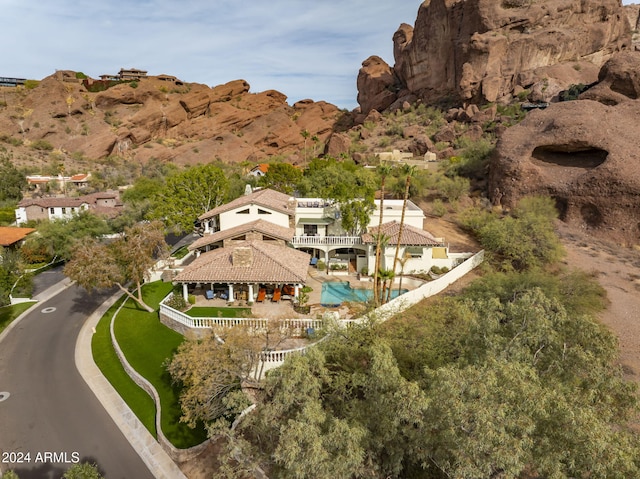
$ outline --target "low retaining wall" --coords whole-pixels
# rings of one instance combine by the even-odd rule
[[[362,321],[366,319],[375,319],[381,321],[385,321],[394,315],[407,309],[418,303],[424,299],[439,293],[474,269],[484,261],[484,249],[471,257],[447,273],[435,280],[426,283],[417,289],[408,292],[386,303],[364,317],[353,321]]]
[[[154,401],[156,408],[156,415],[155,419],[157,434],[157,439],[162,448],[171,458],[174,462],[185,462],[196,457],[208,446],[210,439],[209,439],[198,445],[187,449],[178,449],[168,440],[162,431],[161,420],[161,404],[159,396],[153,385],[135,370],[128,362],[123,352],[120,347],[115,335],[114,324],[116,317],[126,302],[123,303],[113,316],[110,323],[110,331],[111,341],[115,351],[123,367],[132,380],[150,395]]]

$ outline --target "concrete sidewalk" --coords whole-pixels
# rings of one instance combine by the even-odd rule
[[[123,293],[118,292],[98,308],[87,320],[81,330],[76,343],[75,356],[76,367],[85,381],[132,446],[138,453],[153,475],[159,479],[186,479],[186,477],[160,445],[139,420],[113,387],[103,375],[93,360],[91,342],[97,324],[106,311],[121,297]]]

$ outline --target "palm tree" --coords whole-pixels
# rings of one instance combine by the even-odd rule
[[[402,281],[404,273],[404,268],[409,259],[411,259],[411,255],[407,252],[406,251],[402,258],[399,258],[398,261],[400,263],[401,267],[399,278],[398,297],[401,293],[402,287]],[[390,287],[387,294],[387,302],[390,300],[391,296],[392,288]]]
[[[307,158],[307,139],[311,136],[309,131],[307,129],[303,129],[300,134],[304,139],[304,161],[306,164]]]
[[[376,240],[376,252],[374,274],[374,302],[376,307],[380,305],[380,290],[379,292],[377,277],[380,269],[381,241],[381,229],[383,221],[385,189],[385,184],[387,176],[391,173],[392,169],[390,165],[384,163],[378,166],[377,171],[381,178],[380,191],[380,208],[378,230]]]
[[[382,283],[382,295],[381,293],[382,303],[388,302],[392,288],[392,284],[395,277],[394,271],[390,269],[384,269],[379,271],[379,275]],[[387,293],[386,300],[385,297],[385,293]]]
[[[411,179],[415,173],[417,167],[409,165],[403,165],[402,171],[406,176],[405,182],[405,186],[402,211],[395,252],[393,266],[393,270],[395,273],[399,257],[399,252],[404,228],[405,214],[410,191]]]

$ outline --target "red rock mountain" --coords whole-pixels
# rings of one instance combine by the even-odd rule
[[[34,89],[4,88],[0,111],[0,131],[5,138],[12,137],[24,140],[25,145],[54,147],[61,156],[74,156],[94,160],[116,155],[144,163],[151,158],[183,164],[220,160],[230,162],[258,162],[267,157],[278,156],[293,163],[301,160],[305,139],[301,133],[305,130],[321,144],[328,140],[343,113],[334,105],[321,101],[303,100],[291,106],[287,104],[285,95],[276,91],[251,93],[247,81],[239,80],[214,87],[194,83],[168,82],[161,77],[145,77],[134,83],[123,83],[97,93],[90,93],[74,72],[60,71],[42,80]]]
[[[510,100],[513,94],[524,89],[538,91],[539,100],[547,101],[571,84],[595,82],[600,67],[616,52],[629,48],[632,43],[631,24],[638,21],[637,10],[625,9],[619,0],[425,0],[420,7],[415,25],[402,24],[393,36],[395,65],[391,67],[378,57],[371,57],[364,62],[358,77],[358,101],[364,114],[374,109],[381,111],[407,101],[411,103],[418,99],[430,104],[443,101],[456,103],[467,102],[479,103]]]

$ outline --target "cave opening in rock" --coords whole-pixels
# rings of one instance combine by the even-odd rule
[[[595,228],[601,226],[603,222],[603,216],[598,207],[592,204],[586,204],[581,207],[581,215],[583,219],[587,226]]]
[[[553,197],[553,198],[555,202],[555,207],[558,213],[558,218],[563,221],[566,221],[568,206],[568,200],[565,198],[557,197]]]
[[[567,168],[579,168],[590,169],[595,168],[605,162],[608,156],[608,151],[598,148],[576,147],[565,145],[548,145],[544,146],[539,146],[535,148],[532,154],[533,162],[543,166],[552,166],[554,165]]]

